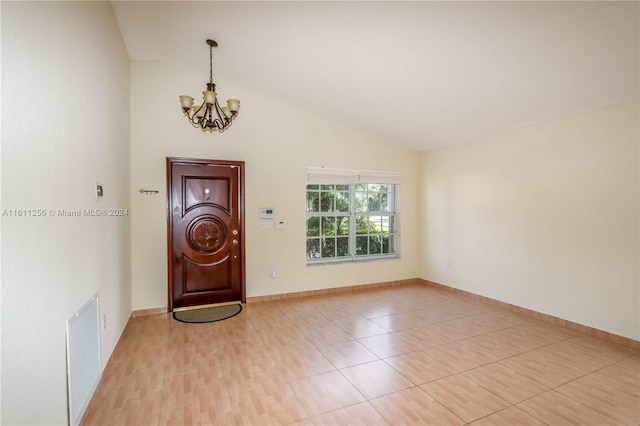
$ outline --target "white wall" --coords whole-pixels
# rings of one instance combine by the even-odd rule
[[[133,62],[131,67],[132,149],[131,168],[132,214],[132,270],[134,310],[167,306],[166,199],[165,157],[171,156],[246,161],[246,221],[247,297],[259,296],[412,278],[417,276],[416,200],[418,159],[415,151],[382,142],[374,135],[348,127],[337,120],[326,118],[249,88],[218,79],[217,91],[222,100],[233,97],[241,99],[241,109],[237,120],[227,132],[211,134],[192,128],[182,114],[178,98],[183,93],[199,98],[209,74],[207,68],[197,74],[156,62]],[[306,267],[305,261],[305,201],[306,167],[319,165],[390,170],[400,170],[403,174],[401,224],[404,230],[401,259]],[[287,230],[259,230],[259,207],[274,207],[277,219],[287,221]],[[138,193],[140,188],[159,190],[158,196],[145,196]],[[277,278],[271,278],[272,267],[277,269]],[[223,69],[224,64],[219,64],[216,69]]]
[[[129,59],[108,2],[2,2],[2,209],[81,209],[129,207]],[[2,217],[2,356],[1,375],[2,397],[2,424],[67,424],[65,346],[65,321],[95,293],[99,291],[102,313],[107,315],[107,326],[102,335],[102,359],[104,365],[116,344],[131,311],[129,218],[125,217],[41,217]],[[105,196],[96,202],[93,187],[96,180],[104,186]]]
[[[420,274],[423,278],[638,340],[640,336],[639,294],[639,110],[637,102],[624,104],[421,153],[420,194],[421,239]]]

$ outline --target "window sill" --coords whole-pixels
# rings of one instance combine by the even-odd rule
[[[396,253],[394,254],[374,255],[365,257],[357,256],[348,256],[337,258],[327,258],[315,260],[307,260],[306,263],[307,266],[321,265],[338,264],[356,262],[354,263],[377,261],[379,260],[396,259],[400,258],[399,254]]]

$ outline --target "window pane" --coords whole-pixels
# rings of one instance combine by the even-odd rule
[[[335,188],[336,190],[341,191],[349,191],[349,185],[336,185]]]
[[[369,184],[368,183],[367,188],[369,191],[379,192],[380,190],[380,184]]]
[[[335,238],[323,238],[322,249],[322,256],[323,258],[330,257],[335,257]]]
[[[336,211],[343,212],[349,212],[349,192],[336,192],[335,197],[336,195]]]
[[[322,231],[321,235],[326,236],[334,236],[336,233],[336,219],[333,217],[322,217]]]
[[[356,201],[356,211],[359,212],[363,212],[367,211],[367,203],[366,194],[367,193],[359,191],[355,193]]]
[[[388,193],[381,193],[380,196],[380,210],[378,211],[390,211],[389,208],[389,200]]]
[[[334,185],[321,185],[321,190],[326,191],[333,191],[334,189]]]
[[[337,235],[348,235],[349,233],[349,217],[347,216],[340,216],[336,218],[336,223]]]
[[[334,201],[335,197],[333,192],[321,192],[321,198],[320,202],[321,212],[330,212],[334,211]]]
[[[372,235],[374,236],[370,236],[369,247],[369,253],[372,254],[377,254],[381,253],[381,237],[377,235]]]
[[[381,233],[382,231],[382,216],[369,216],[370,233],[375,234]]]
[[[355,184],[355,187],[356,191],[362,191],[366,190],[366,185],[362,184]]]
[[[380,211],[381,202],[380,201],[380,194],[378,193],[369,193],[368,200],[368,211],[374,212],[376,211]]]
[[[380,192],[389,192],[389,189],[390,185],[386,184],[381,184],[380,187]]]
[[[364,255],[368,254],[368,237],[366,236],[359,236],[357,237],[356,238],[356,255]]]
[[[319,236],[320,234],[320,218],[318,217],[308,217],[307,220],[307,235],[308,237]]]
[[[307,190],[317,190],[319,189],[319,185],[307,185]]]
[[[389,248],[389,237],[388,235],[384,235],[383,237],[382,235],[382,253],[390,253]]]
[[[318,192],[307,192],[307,212],[316,212],[320,211],[319,208],[319,203],[320,197]]]
[[[369,231],[368,217],[366,216],[356,216],[356,234],[367,234]]]
[[[318,239],[308,239],[307,242],[307,260],[311,259],[320,258],[320,240]]]
[[[337,256],[348,256],[349,254],[349,248],[348,237],[338,237],[337,240]]]
[[[389,229],[389,233],[395,233],[395,216],[390,216],[389,218],[388,216]]]

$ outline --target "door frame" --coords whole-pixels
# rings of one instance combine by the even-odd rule
[[[166,157],[167,194],[166,201],[167,229],[167,237],[168,295],[168,312],[173,312],[173,264],[172,260],[173,254],[173,218],[171,208],[172,186],[172,167],[174,164],[197,165],[203,166],[210,165],[222,165],[237,166],[239,169],[239,178],[237,191],[239,191],[238,207],[240,216],[240,224],[239,222],[240,234],[241,278],[241,302],[246,304],[246,261],[245,238],[245,165],[244,161],[217,160],[209,159],[200,159],[180,157]]]

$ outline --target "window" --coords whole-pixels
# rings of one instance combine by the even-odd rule
[[[306,188],[307,218],[307,230],[306,253],[307,263],[316,263],[388,257],[396,257],[398,240],[396,225],[396,184],[356,183],[354,184],[308,184]]]

